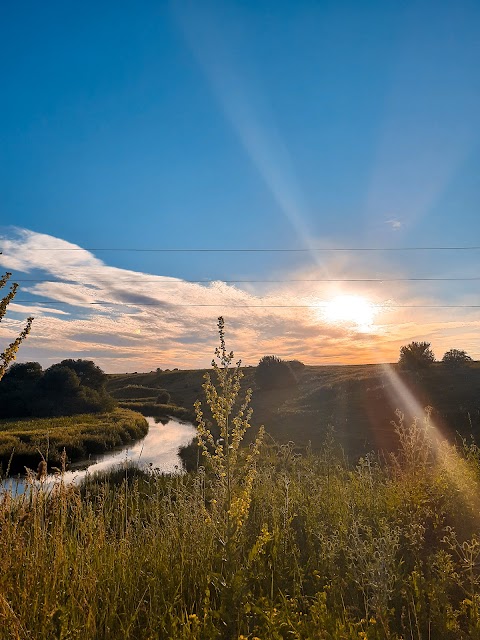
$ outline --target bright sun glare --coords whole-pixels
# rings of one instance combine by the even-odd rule
[[[377,306],[364,297],[356,295],[343,295],[337,297],[326,303],[323,312],[324,317],[331,323],[338,323],[353,324],[358,330],[367,332],[372,330],[374,319],[379,310]]]

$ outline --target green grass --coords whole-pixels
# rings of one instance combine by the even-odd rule
[[[425,639],[460,640],[480,637],[479,451],[473,446],[462,451],[450,448],[433,449],[419,430],[403,433],[403,444],[397,459],[381,463],[373,455],[347,467],[336,442],[330,441],[316,453],[306,452],[299,457],[288,444],[262,448],[244,522],[230,535],[220,479],[208,472],[169,477],[120,470],[93,480],[81,490],[59,484],[55,490],[37,491],[16,500],[5,497],[0,505],[0,613],[2,638],[48,640],[65,637],[74,640],[232,639],[375,640]]]
[[[59,465],[64,447],[69,461],[77,461],[85,458],[89,455],[101,453],[120,445],[129,443],[146,435],[149,426],[142,416],[127,409],[116,409],[112,412],[101,414],[84,414],[66,417],[44,419],[0,420],[0,459],[4,472],[10,464],[10,472],[23,472],[25,466],[35,469],[41,459],[41,453],[52,465]]]

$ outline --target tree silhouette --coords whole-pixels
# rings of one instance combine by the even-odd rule
[[[463,350],[451,349],[445,353],[442,359],[442,363],[450,367],[459,367],[464,366],[470,362],[472,362],[472,358]]]
[[[255,379],[259,388],[264,389],[272,389],[289,387],[297,384],[297,379],[289,364],[285,361],[273,355],[268,355],[261,358],[255,372]]]
[[[429,342],[421,342],[413,341],[407,345],[401,347],[400,351],[399,364],[402,368],[415,370],[428,368],[435,361],[435,357]]]

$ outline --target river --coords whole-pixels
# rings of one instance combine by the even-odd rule
[[[178,453],[179,447],[189,444],[196,434],[196,429],[192,424],[179,421],[171,417],[166,424],[157,423],[153,417],[145,417],[149,424],[149,431],[144,438],[134,443],[76,463],[73,469],[66,472],[64,476],[64,481],[78,483],[88,474],[106,470],[127,462],[138,464],[141,467],[147,467],[157,469],[163,473],[178,473],[182,471],[182,463]],[[19,495],[25,492],[25,482],[23,478],[10,478],[3,482],[3,488]],[[54,480],[54,476],[47,476],[46,483],[50,485]]]

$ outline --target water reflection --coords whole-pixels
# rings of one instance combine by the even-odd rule
[[[76,468],[66,473],[64,477],[66,483],[74,482],[78,483],[88,474],[106,470],[126,462],[136,463],[140,466],[151,466],[158,469],[164,473],[179,473],[182,469],[182,464],[178,454],[179,447],[190,443],[196,434],[196,430],[194,426],[188,423],[181,422],[173,418],[169,419],[165,424],[157,423],[153,417],[146,417],[150,427],[147,435],[142,439],[131,445],[106,453],[76,464]],[[25,491],[25,484],[23,479],[8,479],[3,485],[5,489],[13,491],[17,496]],[[53,476],[49,476],[45,482],[53,482]]]

